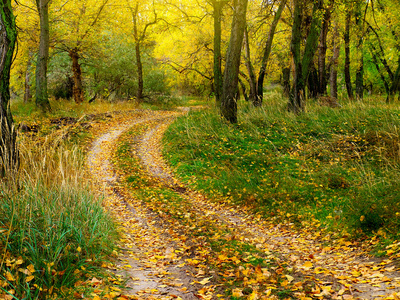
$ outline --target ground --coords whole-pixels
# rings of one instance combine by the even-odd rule
[[[107,296],[137,299],[276,299],[280,298],[297,299],[400,299],[400,276],[394,263],[388,259],[370,258],[362,245],[342,239],[333,243],[314,226],[300,229],[292,223],[275,224],[242,208],[233,207],[226,203],[218,203],[180,183],[161,155],[161,138],[168,126],[178,116],[189,112],[183,110],[175,112],[134,111],[127,119],[116,118],[105,128],[98,130],[98,136],[89,152],[88,163],[91,175],[98,190],[105,191],[104,206],[116,216],[123,235],[115,264],[108,266],[111,270],[126,280],[127,289]],[[181,205],[175,215],[164,206],[176,205],[168,202],[164,194],[152,194],[153,204],[138,199],[122,186],[123,175],[118,166],[112,163],[112,158],[120,142],[120,137],[136,126],[145,129],[133,140],[134,148],[129,154],[136,157],[148,177],[162,188],[178,195]],[[254,247],[254,252],[240,252],[218,251],[210,245],[217,240]],[[254,257],[268,263],[254,264]]]

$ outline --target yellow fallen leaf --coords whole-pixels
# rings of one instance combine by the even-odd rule
[[[258,295],[256,291],[253,291],[251,295],[246,299],[251,300],[255,300],[259,299]]]
[[[313,264],[309,261],[307,261],[303,264],[303,268],[307,269],[311,269],[313,266]]]
[[[35,277],[31,275],[32,276],[27,276],[25,280],[25,282],[29,282],[33,280]]]
[[[35,269],[33,265],[33,264],[30,264],[27,268],[28,271],[32,273],[36,272],[35,271]]]
[[[232,296],[234,297],[238,297],[236,298],[243,296],[242,290],[238,288],[234,289],[232,292]]]
[[[208,283],[209,283],[209,282],[212,277],[208,277],[210,278],[206,278],[199,282],[200,284],[204,285]]]
[[[289,275],[285,275],[285,276],[287,279],[290,284],[294,279],[295,278]]]
[[[9,281],[15,281],[15,280],[13,276],[10,272],[8,272],[5,274],[5,278]]]

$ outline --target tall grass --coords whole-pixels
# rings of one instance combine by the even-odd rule
[[[400,124],[400,109],[397,105],[388,106],[382,102],[346,103],[339,109],[326,108],[310,102],[306,113],[296,116],[286,111],[286,101],[275,92],[269,94],[262,108],[254,108],[245,102],[239,105],[239,123],[235,125],[226,124],[217,111],[211,110],[190,113],[171,126],[165,137],[165,154],[180,176],[186,181],[218,201],[225,201],[247,206],[262,212],[270,218],[286,218],[300,225],[304,222],[316,222],[331,230],[333,235],[350,233],[359,236],[379,231],[389,233],[393,239],[399,238],[400,220],[399,213],[400,178],[396,175],[400,170],[400,140],[398,128]]]
[[[112,251],[116,236],[116,229],[111,218],[101,205],[102,199],[91,193],[85,170],[85,156],[81,149],[69,141],[60,139],[60,131],[46,136],[28,136],[20,135],[19,142],[21,162],[18,188],[5,181],[0,181],[0,298],[5,297],[12,299],[39,299],[50,298],[68,299],[73,291],[85,281],[99,273],[101,264]]]

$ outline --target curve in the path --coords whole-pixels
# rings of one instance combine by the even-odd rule
[[[400,274],[397,267],[388,259],[375,259],[367,258],[364,253],[352,244],[344,241],[338,246],[325,246],[323,238],[317,239],[308,231],[296,231],[289,225],[276,225],[236,210],[232,208],[210,202],[204,197],[199,197],[197,192],[187,192],[186,187],[182,195],[192,202],[193,210],[199,212],[211,212],[208,217],[227,225],[239,236],[244,236],[247,240],[268,252],[275,252],[280,253],[281,258],[289,262],[292,266],[306,277],[310,276],[327,284],[334,282],[342,287],[340,291],[333,294],[327,288],[322,297],[328,299],[400,299],[396,295],[400,290]],[[168,125],[166,121],[161,121],[147,132],[141,143],[139,153],[145,166],[151,175],[164,181],[165,184],[173,188],[177,182],[161,155],[161,142],[162,136]]]
[[[96,139],[88,155],[88,164],[91,175],[96,184],[98,189],[104,192],[104,204],[117,218],[124,231],[124,237],[121,243],[122,250],[117,259],[114,272],[127,279],[128,294],[133,296],[133,299],[182,299],[187,300],[198,299],[195,295],[195,290],[192,285],[193,277],[181,266],[182,262],[175,257],[174,250],[177,246],[163,229],[157,226],[154,215],[150,213],[138,202],[134,199],[128,199],[123,195],[119,194],[114,187],[118,177],[110,161],[114,150],[114,144],[123,133],[133,126],[151,121],[169,119],[173,118],[177,113],[165,113],[161,114],[152,112],[151,114],[139,118],[135,117],[114,127],[109,131]]]

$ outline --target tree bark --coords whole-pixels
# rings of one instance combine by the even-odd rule
[[[337,88],[338,63],[340,61],[338,61],[340,53],[340,45],[337,38],[338,34],[338,26],[339,25],[335,24],[333,38],[333,47],[332,51],[333,53],[331,61],[330,80],[330,95],[331,97],[336,99],[338,95]]]
[[[231,123],[237,123],[237,100],[235,96],[238,85],[238,78],[240,63],[242,46],[246,21],[246,16],[248,0],[235,0],[234,5],[234,11],[232,24],[231,35],[226,57],[226,63],[224,73],[223,89],[221,107],[221,115]]]
[[[11,0],[0,0],[0,177],[9,176],[12,180],[18,169],[19,163],[19,157],[16,140],[16,132],[13,125],[13,120],[9,105],[10,97],[10,73],[17,34],[16,26],[11,4]]]
[[[275,34],[276,28],[281,17],[283,11],[286,4],[287,0],[282,0],[272,22],[265,47],[262,61],[261,66],[258,77],[257,84],[257,100],[260,106],[262,105],[263,99],[263,86],[266,73],[266,69],[268,61],[271,51],[274,35]]]
[[[285,97],[289,97],[290,93],[290,69],[291,68],[287,67],[282,70],[283,88],[283,94]]]
[[[289,100],[288,109],[295,113],[299,113],[304,110],[304,88],[305,86],[303,76],[301,58],[301,25],[303,17],[303,0],[296,0],[294,5],[294,17],[292,29],[291,52],[293,57],[294,65],[294,69],[293,88],[290,95]]]
[[[47,68],[49,56],[49,15],[48,11],[49,7],[49,0],[36,0],[37,7],[40,19],[40,41],[37,61],[36,70],[36,105],[44,111],[48,111],[51,109],[50,104],[48,97],[47,76]]]
[[[73,49],[69,51],[69,55],[72,61],[72,67],[74,83],[73,89],[73,93],[74,101],[79,104],[83,102],[83,97],[82,78],[82,74],[81,67],[79,61],[79,56],[78,49]]]
[[[334,0],[331,0],[329,7],[325,8],[324,13],[324,17],[322,25],[322,28],[319,40],[318,59],[318,95],[325,95],[327,86],[326,73],[326,62],[327,42],[327,38],[331,16],[331,11]]]
[[[294,63],[294,79],[292,92],[289,98],[288,109],[295,113],[302,113],[305,109],[305,86],[318,44],[318,40],[320,33],[321,21],[318,15],[318,11],[322,8],[322,0],[316,1],[314,2],[312,18],[310,27],[310,31],[307,37],[303,57],[301,57],[301,26],[303,17],[304,5],[304,0],[296,0],[294,10],[294,18],[292,30],[291,52],[292,52]]]
[[[320,94],[320,87],[319,74],[314,64],[312,64],[310,68],[310,69],[307,81],[308,91],[308,97],[313,99],[317,99],[317,98]]]
[[[364,21],[362,15],[362,4],[359,0],[357,3],[356,16],[356,23],[358,34],[358,44],[357,48],[359,53],[358,62],[358,66],[356,72],[356,94],[357,100],[362,100],[363,98],[364,88],[363,84],[364,70],[364,56],[363,49],[364,41],[363,43],[364,35]]]
[[[256,107],[261,106],[262,103],[259,102],[256,93],[256,78],[253,65],[252,66],[249,41],[248,32],[247,28],[245,28],[244,33],[244,38],[245,60],[245,64],[249,75],[248,82],[249,80],[250,91],[248,100],[251,100],[252,104]]]
[[[348,96],[350,100],[353,100],[354,98],[351,80],[350,71],[350,31],[351,15],[351,11],[347,9],[346,13],[345,28],[344,38],[345,46],[345,58],[344,71],[345,83]]]
[[[30,82],[31,75],[30,71],[31,65],[31,55],[29,55],[27,63],[27,65],[25,73],[24,93],[24,103],[27,103],[31,101],[32,99],[31,87]]]
[[[215,97],[217,105],[220,105],[221,101],[222,89],[223,80],[222,75],[222,56],[221,52],[222,30],[221,26],[222,18],[222,10],[224,3],[223,1],[215,1],[213,2],[214,8],[214,66],[214,85]]]
[[[143,67],[141,57],[141,40],[139,36],[138,30],[138,26],[137,22],[139,6],[139,2],[136,2],[135,8],[133,14],[133,21],[135,45],[136,62],[137,66],[138,88],[137,92],[136,101],[139,103],[141,103],[143,99],[143,89],[144,85],[143,72]]]

